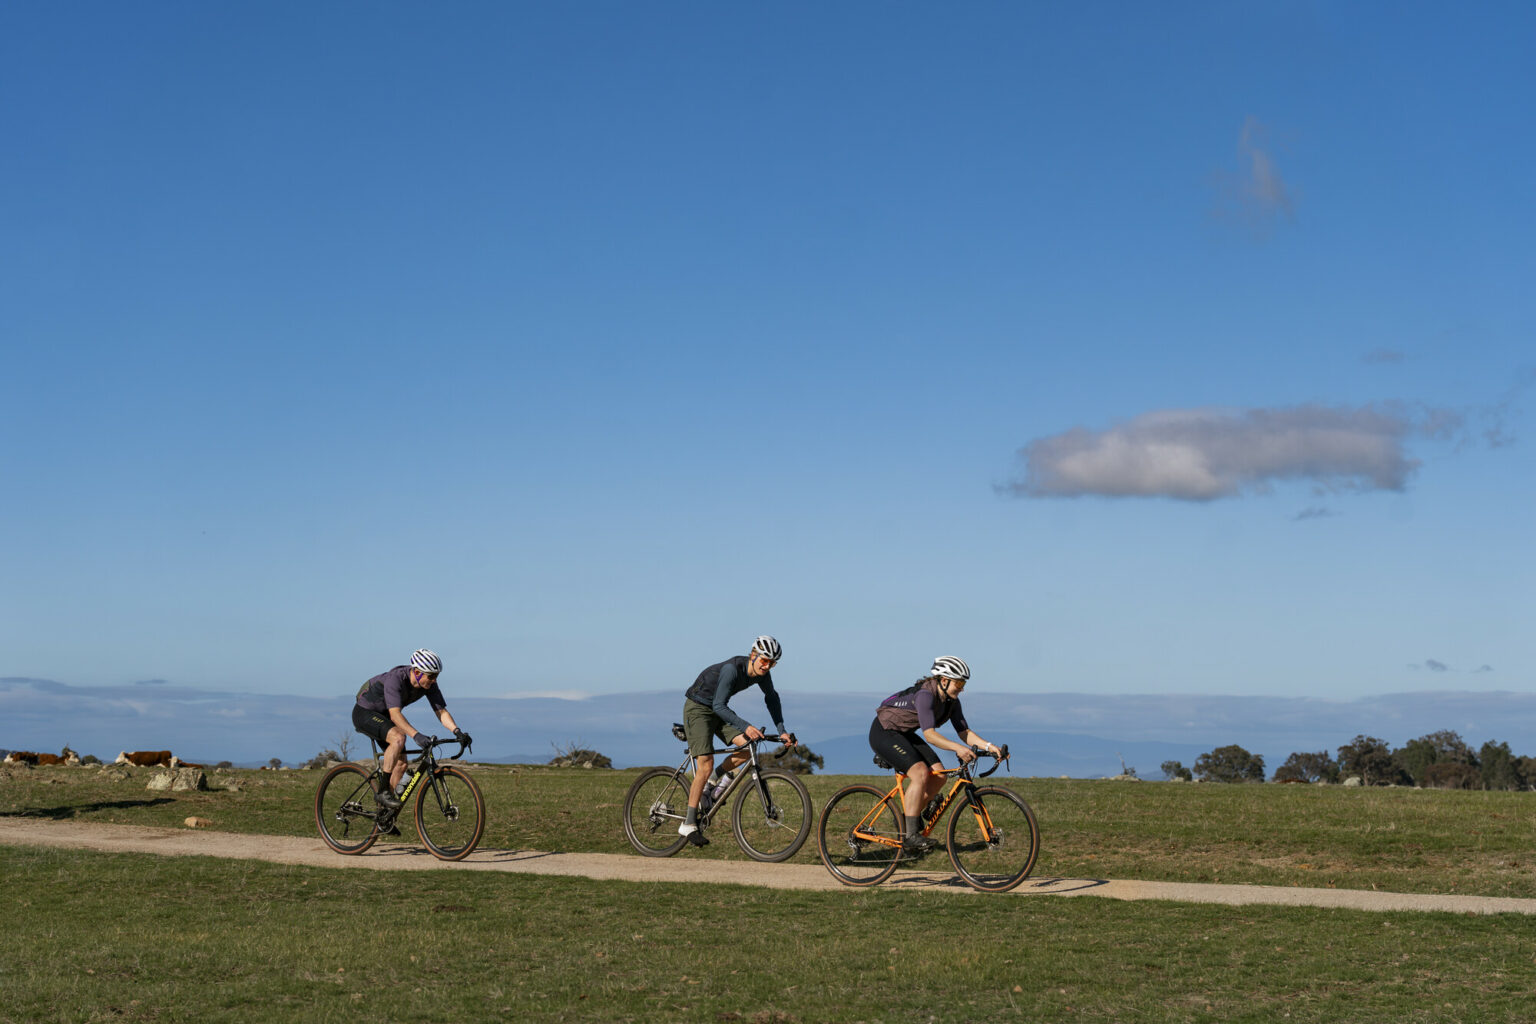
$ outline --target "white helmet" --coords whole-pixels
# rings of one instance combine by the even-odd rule
[[[777,662],[781,657],[782,652],[780,643],[772,636],[764,635],[756,638],[751,649],[751,653],[757,654],[771,661]]]
[[[442,671],[442,662],[438,655],[429,649],[418,649],[411,655],[410,666],[424,673],[436,675]]]
[[[960,658],[951,656],[941,656],[935,659],[930,675],[959,680],[970,680],[970,670],[967,664]]]

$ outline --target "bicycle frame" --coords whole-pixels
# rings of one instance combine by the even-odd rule
[[[921,835],[929,836],[960,792],[975,787],[977,778],[985,778],[997,771],[1005,759],[986,751],[977,750],[978,756],[992,756],[995,760],[993,767],[977,776],[973,774],[975,761],[963,764],[957,768],[941,768],[935,773],[944,778],[952,777],[952,783],[931,815],[923,813]],[[901,808],[907,779],[904,773],[897,772],[895,785],[890,790],[855,827],[854,834],[859,840],[898,849],[902,846],[900,840],[871,831],[868,826],[879,819],[886,806],[893,801]],[[971,808],[984,835],[991,838],[996,830],[984,805],[972,800]]]
[[[709,756],[740,753],[745,749],[750,759],[735,770],[735,774],[719,797],[715,798],[707,810],[700,808],[699,817],[701,823],[708,824],[719,810],[727,806],[731,795],[749,777],[754,784],[758,783],[761,768],[758,747],[763,742],[782,741],[782,736],[765,733],[760,740],[750,740],[742,747],[732,746],[728,748],[711,750]],[[692,777],[696,774],[696,755],[686,753],[677,770]],[[786,746],[769,756],[776,756],[787,750]]]
[[[381,809],[373,814],[382,827],[387,828],[409,804],[424,777],[442,807],[444,794],[433,770],[439,762],[458,760],[468,749],[462,740],[446,738],[437,742],[436,746],[457,742],[460,748],[452,757],[439,758],[429,749],[421,749],[414,752],[418,755],[414,764],[408,763],[407,787],[398,795],[401,802],[400,808],[392,810]],[[363,785],[371,786],[375,778],[382,779],[387,786],[388,776],[384,774],[381,766],[376,766]]]

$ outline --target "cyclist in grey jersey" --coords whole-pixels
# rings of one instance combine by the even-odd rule
[[[707,789],[720,784],[725,773],[745,762],[748,756],[744,751],[730,754],[717,769],[712,752],[715,735],[739,747],[744,747],[748,741],[761,739],[765,733],[728,708],[728,702],[736,693],[755,685],[763,690],[764,700],[775,727],[788,745],[795,745],[795,737],[784,727],[781,702],[773,686],[771,670],[781,656],[781,647],[772,636],[759,636],[748,655],[732,658],[704,669],[686,693],[683,717],[689,752],[695,759],[695,773],[690,789],[688,811],[678,831],[695,845],[702,846],[709,842],[698,828],[698,814]]]

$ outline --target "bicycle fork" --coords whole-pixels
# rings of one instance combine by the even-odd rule
[[[970,802],[970,808],[974,816],[983,842],[989,846],[1001,845],[1003,838],[1002,831],[994,825],[981,799],[973,792]]]

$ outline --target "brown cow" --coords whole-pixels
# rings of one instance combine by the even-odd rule
[[[173,755],[171,751],[165,750],[163,751],[149,751],[121,752],[114,763],[145,767],[152,766],[172,767]]]
[[[57,755],[53,754],[19,751],[10,753],[5,759],[5,763],[25,763],[36,766],[65,765],[77,765],[81,762],[75,752],[66,748],[66,753]]]

